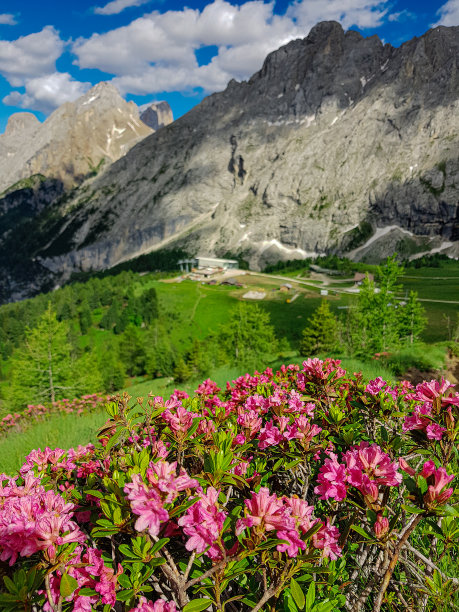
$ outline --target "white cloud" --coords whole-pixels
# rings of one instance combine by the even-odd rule
[[[402,22],[413,19],[416,19],[416,15],[408,10],[404,9],[405,10],[388,15],[388,21],[393,22]]]
[[[56,59],[63,53],[64,44],[56,30],[51,26],[46,26],[42,31],[21,37],[13,41],[0,40],[0,72],[9,82],[14,87],[22,87],[28,79],[43,76],[54,72]]]
[[[207,91],[222,89],[231,78],[245,79],[258,70],[267,54],[293,39],[305,36],[313,25],[322,20],[338,20],[346,28],[356,25],[361,28],[376,28],[388,17],[389,0],[299,0],[290,7],[286,15],[274,15],[274,1],[250,0],[238,6],[226,0],[214,0],[201,10],[186,8],[179,11],[153,12],[131,22],[130,24],[102,34],[94,34],[88,39],[81,38],[74,43],[73,51],[77,57],[76,64],[81,68],[96,68],[114,75],[114,83],[122,93],[144,94],[165,91],[178,91],[200,87]],[[194,51],[216,45],[217,53],[207,65],[199,66]],[[114,0],[120,3],[132,0]]]
[[[459,25],[459,0],[449,0],[436,12],[440,19],[436,23],[431,26],[434,27],[441,25],[448,26],[455,26]]]
[[[102,15],[112,15],[120,13],[127,8],[133,7],[137,7],[147,3],[152,0],[113,0],[102,7],[94,7],[94,13]]]
[[[52,111],[63,103],[75,100],[82,95],[91,87],[91,83],[84,83],[74,80],[69,73],[55,73],[40,77],[29,79],[25,85],[25,93],[14,91],[7,95],[3,100],[4,104],[15,106],[22,108],[36,110],[48,113]]]
[[[12,14],[0,14],[0,24],[5,25],[15,25],[18,23],[17,22],[14,15]]]
[[[88,39],[79,39],[72,48],[78,58],[77,63],[82,68],[98,68],[115,75],[114,83],[124,93],[149,93],[166,90],[179,90],[201,87],[208,91],[222,89],[231,78],[245,79],[260,67],[266,54],[292,39],[304,35],[304,31],[298,28],[291,18],[273,15],[273,3],[267,4],[259,0],[251,1],[237,7],[224,0],[215,0],[201,11],[186,8],[181,11],[154,12],[137,19],[128,25],[104,34],[95,34]],[[216,45],[219,51],[207,66],[198,66],[195,50]]]
[[[345,29],[355,26],[363,29],[368,28],[376,28],[381,26],[388,12],[389,0],[299,0],[289,8],[288,14],[297,20],[298,23],[304,27],[310,28],[319,21],[330,20],[335,20],[340,22]]]

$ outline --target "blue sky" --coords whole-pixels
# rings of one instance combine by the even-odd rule
[[[169,102],[176,118],[186,112],[206,95],[223,89],[230,78],[245,79],[259,69],[267,53],[295,38],[304,37],[316,22],[328,19],[340,21],[345,29],[357,29],[365,35],[377,34],[381,39],[396,46],[436,25],[459,25],[459,0],[280,0],[269,2],[261,0],[189,0],[185,3],[178,0],[69,0],[62,2],[51,0],[0,0],[0,134],[4,131],[8,117],[17,111],[32,111],[42,120],[63,102],[74,100],[101,80],[113,81],[124,97],[139,104],[164,99]]]

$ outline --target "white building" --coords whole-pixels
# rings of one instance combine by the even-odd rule
[[[238,269],[238,263],[236,260],[222,259],[210,257],[197,256],[196,258],[185,259],[178,262],[181,271],[188,272],[193,269],[213,269],[218,268],[223,270],[228,269]]]

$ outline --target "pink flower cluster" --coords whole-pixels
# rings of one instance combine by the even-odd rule
[[[426,434],[428,439],[433,440],[441,440],[446,430],[447,429],[443,427],[429,418],[432,412],[432,405],[426,402],[424,404],[416,406],[412,414],[406,416],[402,427],[403,431],[418,430],[424,431]]]
[[[83,542],[86,538],[77,525],[72,519],[73,515],[74,505],[65,501],[61,496],[50,490],[46,491],[39,480],[30,473],[24,476],[24,485],[17,485],[16,479],[0,474],[0,559],[12,565],[16,562],[18,556],[28,557],[39,551],[45,551],[50,560],[54,559],[56,552],[56,546],[72,542]]]
[[[453,487],[445,488],[454,478],[455,474],[448,475],[444,467],[437,468],[432,460],[425,462],[421,471],[417,475],[415,470],[409,466],[405,459],[401,458],[399,462],[401,469],[414,478],[421,476],[427,480],[428,488],[424,496],[424,501],[427,507],[433,507],[438,505],[442,505],[453,495]]]
[[[263,538],[267,532],[275,531],[278,538],[283,540],[287,543],[277,545],[277,551],[286,552],[291,557],[297,556],[300,550],[306,550],[306,542],[300,538],[319,520],[312,518],[313,507],[309,506],[305,501],[295,497],[291,498],[284,497],[278,498],[275,494],[270,495],[268,488],[262,487],[258,493],[253,492],[250,500],[245,500],[246,509],[244,518],[239,519],[236,524],[236,535],[241,535],[245,529],[251,529],[258,538]],[[312,542],[314,548],[322,550],[324,557],[335,559],[340,556],[341,550],[338,545],[339,533],[337,528],[330,526],[328,520],[313,537]]]
[[[169,513],[164,507],[164,503],[172,503],[178,496],[181,491],[198,487],[198,482],[188,476],[183,467],[177,477],[176,473],[177,462],[170,463],[164,460],[160,460],[155,463],[151,462],[145,476],[146,484],[139,474],[132,474],[132,483],[126,485],[124,489],[131,504],[132,511],[139,516],[135,524],[136,530],[140,532],[147,529],[151,536],[157,536],[163,523],[169,520]]]
[[[111,568],[106,566],[103,561],[101,551],[95,548],[89,548],[85,550],[80,546],[75,549],[72,559],[65,567],[65,572],[77,581],[78,587],[65,601],[74,603],[73,612],[91,612],[97,603],[107,604],[113,607],[116,602],[116,588],[118,576],[124,571],[119,563],[117,573]],[[50,583],[50,590],[54,605],[58,602],[60,597],[60,586],[62,573],[58,571],[51,576]],[[96,595],[80,595],[80,588],[90,588],[96,591]],[[51,612],[54,610],[47,598],[44,608],[45,612]]]
[[[414,412],[404,418],[403,431],[419,430],[424,431],[428,439],[440,441],[447,430],[445,427],[434,421],[433,406],[434,402],[438,397],[442,408],[447,408],[450,420],[452,419],[452,406],[459,406],[459,394],[451,395],[445,395],[448,390],[454,387],[448,380],[442,378],[441,382],[433,380],[429,382],[424,382],[417,385],[413,393],[408,394],[405,398],[422,403],[414,407]]]
[[[174,602],[168,602],[162,599],[156,600],[155,602],[151,602],[147,601],[145,597],[142,597],[138,606],[130,610],[130,612],[178,612],[178,611]]]
[[[190,551],[203,552],[213,560],[218,560],[222,558],[222,549],[216,543],[220,536],[227,514],[225,511],[219,509],[218,499],[219,491],[210,486],[205,494],[202,489],[198,489],[198,501],[189,508],[184,516],[178,520],[178,525],[182,527],[184,532],[189,538],[186,544],[186,549]]]
[[[340,367],[341,361],[328,358],[324,360],[321,360],[317,358],[311,358],[303,362],[303,370],[298,375],[298,388],[301,390],[305,390],[306,383],[311,382],[317,384],[322,383],[329,378],[335,382],[337,379],[342,378],[346,375],[346,371]],[[331,377],[329,376],[333,373],[335,374]]]
[[[378,396],[382,391],[386,396],[389,395],[395,400],[398,394],[396,389],[392,389],[387,382],[382,379],[382,377],[377,377],[376,379],[369,382],[365,389],[366,393],[367,393],[373,396]]]
[[[358,446],[354,446],[343,455],[344,464],[339,463],[337,457],[334,453],[329,453],[330,459],[326,459],[319,471],[318,480],[320,484],[315,488],[315,492],[323,499],[334,499],[341,502],[346,496],[349,485],[357,488],[369,502],[374,502],[379,498],[379,486],[398,486],[402,480],[402,476],[398,471],[398,464],[391,461],[390,457],[376,444],[369,445],[368,442],[361,442]]]

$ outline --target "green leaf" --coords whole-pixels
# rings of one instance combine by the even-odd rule
[[[427,482],[425,478],[421,476],[418,476],[418,485],[423,495],[427,492],[428,488],[428,486]]]
[[[117,601],[126,601],[130,599],[134,594],[134,590],[133,589],[130,589],[126,590],[118,591],[116,597]]]
[[[99,595],[94,589],[86,587],[84,587],[79,590],[78,596],[94,596]]]
[[[372,539],[372,537],[364,531],[364,529],[359,526],[355,525],[352,525],[351,528],[353,530],[359,534],[363,537],[367,539]]]
[[[303,592],[300,586],[296,580],[292,577],[290,581],[290,590],[293,598],[298,608],[301,610],[305,607],[305,597]]]
[[[309,587],[306,597],[306,609],[308,612],[313,609],[312,608],[314,604],[315,600],[315,583],[316,582],[312,581]]]
[[[67,598],[78,588],[78,584],[77,580],[68,574],[64,573],[61,578],[60,587],[60,593],[63,598]]]
[[[9,592],[15,595],[17,595],[18,590],[15,584],[8,576],[4,576],[3,578],[5,585]]]
[[[105,447],[105,452],[108,454],[111,449],[118,441],[122,434],[123,434],[124,430],[123,428],[119,428],[111,438],[110,438]]]
[[[410,514],[422,514],[425,512],[424,510],[413,506],[403,505],[402,506],[402,507],[405,511],[406,512]]]
[[[128,589],[132,588],[132,584],[131,581],[127,575],[123,573],[118,577],[118,581],[121,586],[126,589]]]
[[[183,607],[183,612],[199,612],[207,609],[212,602],[210,599],[204,598],[199,599],[195,599],[191,601]]]

